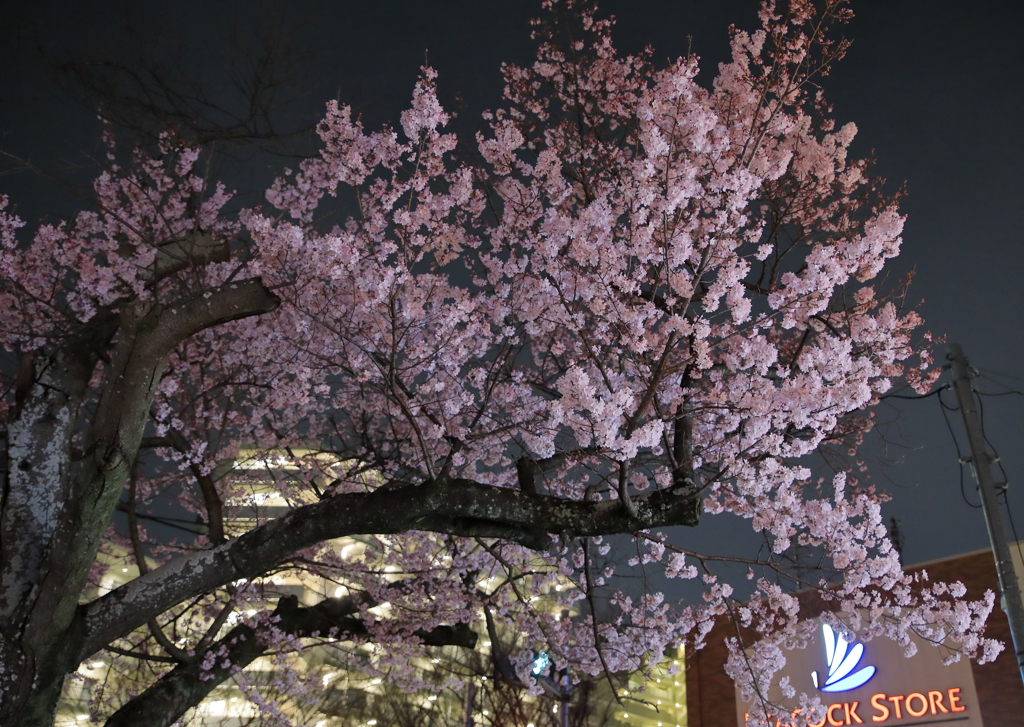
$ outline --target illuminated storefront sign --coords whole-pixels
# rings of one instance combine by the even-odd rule
[[[946,727],[983,727],[970,664],[966,659],[946,667],[941,660],[950,653],[947,648],[936,648],[920,639],[913,638],[919,650],[913,657],[905,658],[903,647],[881,637],[865,645],[847,640],[835,629],[822,622],[807,648],[784,652],[788,663],[779,676],[788,676],[796,694],[819,695],[825,713],[808,727],[853,727],[860,725],[891,727],[935,726],[950,722]],[[795,699],[786,699],[777,689],[767,695],[768,701],[781,709],[771,717],[771,727],[789,727],[799,713]],[[741,701],[737,693],[737,726],[742,727],[764,713]]]
[[[822,629],[828,670],[825,682],[819,686],[818,671],[812,671],[812,682],[821,692],[845,692],[861,686],[870,680],[877,670],[874,666],[866,666],[851,674],[852,670],[857,667],[864,653],[864,646],[858,643],[849,648],[850,644],[841,634],[836,632],[827,624],[822,624]]]
[[[869,705],[862,705],[860,701],[833,703],[827,706],[825,714],[819,721],[808,723],[808,727],[849,727],[856,724],[870,724],[893,723],[906,717],[914,718],[958,713],[967,711],[967,706],[961,703],[961,688],[953,687],[944,691],[930,690],[926,693],[914,692],[904,695],[888,695],[884,693],[878,693],[871,696]],[[775,727],[790,727],[794,722],[783,723],[781,719],[775,718]],[[749,713],[744,713],[744,719],[749,719]],[[800,710],[795,710],[793,716],[799,715]],[[927,724],[936,724],[935,720]]]
[[[872,722],[884,722],[889,720],[890,714],[897,719],[902,719],[904,712],[911,717],[920,717],[926,714],[934,715],[964,712],[968,708],[960,703],[960,688],[948,688],[945,693],[935,690],[928,691],[927,695],[917,692],[906,695],[896,695],[888,696],[883,693],[873,695],[871,699],[872,708],[878,712],[872,715]],[[944,697],[948,697],[948,708],[943,704]]]

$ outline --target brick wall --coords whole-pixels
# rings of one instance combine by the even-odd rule
[[[1004,650],[994,662],[985,665],[971,664],[983,720],[985,727],[1019,727],[1024,724],[1024,684],[1014,658],[1008,621],[1005,614],[999,607],[999,599],[997,594],[995,608],[989,618],[986,629],[986,636],[1002,641],[1005,645]],[[989,550],[977,553],[923,565],[931,580],[952,582],[958,580],[965,584],[968,598],[979,598],[987,588],[998,594],[998,585],[993,556]]]
[[[719,621],[707,637],[705,647],[698,651],[687,650],[685,662],[687,707],[687,727],[736,727],[736,711],[735,692],[732,682],[725,673],[724,667],[728,654],[724,639],[736,633],[731,623]]]

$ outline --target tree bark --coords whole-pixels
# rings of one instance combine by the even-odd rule
[[[83,639],[79,661],[84,660],[113,640],[123,636],[182,601],[241,578],[255,579],[299,551],[322,541],[358,534],[391,534],[421,530],[461,536],[505,538],[539,550],[550,546],[550,532],[575,537],[627,533],[654,527],[697,524],[700,500],[687,488],[657,491],[632,499],[637,512],[633,517],[619,501],[584,502],[524,493],[517,489],[496,487],[462,479],[441,479],[398,489],[381,488],[369,493],[342,494],[297,509],[220,546],[212,547],[181,558],[136,579],[79,609]]]
[[[80,662],[82,635],[78,602],[103,535],[121,495],[137,453],[155,393],[171,353],[183,341],[202,330],[230,321],[275,310],[280,301],[256,278],[211,289],[168,308],[147,300],[124,305],[118,313],[100,313],[50,357],[36,363],[36,381],[15,422],[10,426],[6,477],[0,515],[0,662],[7,668],[0,676],[0,723],[51,727],[64,679]],[[104,373],[100,397],[85,437],[85,457],[72,468],[71,444],[79,425],[79,409],[97,361],[114,338],[113,350]]]

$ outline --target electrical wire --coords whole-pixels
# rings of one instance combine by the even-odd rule
[[[1022,377],[996,372],[989,370],[982,370],[975,368],[976,371],[985,378],[990,378],[990,376],[985,375],[986,373],[996,377],[1011,379],[1020,381],[1024,381],[1024,377]]]
[[[1001,458],[994,446],[988,438],[985,432],[984,421],[984,406],[983,401],[979,395],[976,399],[978,404],[979,412],[979,417],[983,439],[992,451],[993,455],[993,461],[998,465],[1003,478],[1003,484],[1008,483],[1008,476],[1002,464]]]
[[[984,405],[981,397],[979,394],[976,398],[979,409],[979,416],[981,427],[982,435],[985,442],[992,451],[993,460],[998,466],[1003,478],[1002,485],[1002,498],[1001,502],[1006,510],[1014,538],[1014,543],[1023,564],[1024,562],[1024,551],[1022,551],[1020,539],[1017,533],[1011,507],[1008,499],[1009,479],[1004,467],[997,449],[988,438],[985,431],[984,418]],[[973,392],[977,395],[981,392]]]
[[[891,398],[915,400],[928,398],[939,394],[945,389],[949,388],[949,384],[946,384],[924,395],[909,395],[889,394],[885,394],[880,397],[880,400]]]
[[[986,396],[996,396],[1019,395],[1024,396],[1024,392],[1006,385],[996,379],[979,372],[979,377],[986,379],[1006,389],[1006,391],[997,393],[991,392],[984,392],[976,391],[979,395]]]
[[[959,480],[960,491],[963,499],[966,504],[973,508],[981,508],[981,505],[972,503],[967,497],[964,485],[963,467],[964,459],[957,439],[948,418],[947,411],[958,411],[960,407],[949,407],[942,399],[940,394],[938,399],[945,423],[956,448],[958,460],[960,481]]]
[[[1022,563],[1024,563],[1024,552],[1021,547],[1021,541],[1017,533],[1010,505],[1008,499],[1008,487],[1003,489],[1003,498],[1002,503],[1006,508],[1017,551]]]
[[[1024,563],[1024,556],[1008,499],[1008,477],[997,450],[987,436],[984,426],[984,406],[983,397],[1015,395],[1024,396],[1024,392],[1010,387],[978,370],[978,375],[1006,389],[1004,392],[982,392],[972,388],[972,393],[977,401],[983,439],[992,452],[992,460],[997,464],[1002,475],[1002,503],[1006,509],[1018,554]],[[958,411],[960,406],[950,407],[942,400],[941,393],[950,387],[950,384],[946,384],[924,395],[910,395],[890,394],[882,395],[880,399],[894,398],[901,399],[922,399],[937,396],[946,426],[957,452],[960,479],[959,484],[961,495],[965,503],[972,508],[980,509],[983,505],[971,503],[966,494],[963,469],[964,459],[960,446],[948,417],[947,411]],[[1013,379],[1019,378],[1006,375],[1000,375]]]

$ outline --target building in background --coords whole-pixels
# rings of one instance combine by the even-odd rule
[[[617,725],[633,727],[688,727],[685,667],[684,655],[680,652],[677,657],[664,663],[647,680],[640,675],[635,675],[629,679],[629,693],[624,696],[636,697],[616,704],[614,711]],[[611,696],[606,694],[605,699],[611,702]]]

